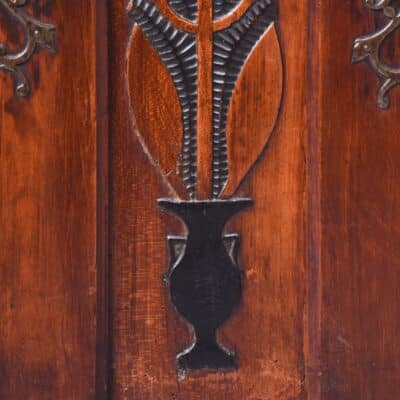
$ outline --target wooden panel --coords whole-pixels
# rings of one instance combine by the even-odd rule
[[[41,51],[26,68],[32,78],[33,94],[28,100],[14,98],[12,78],[0,71],[0,235],[2,244],[0,250],[0,377],[0,398],[5,400],[34,399],[95,399],[96,332],[96,102],[95,1],[82,2],[66,0],[52,2],[36,1],[33,13],[42,20],[53,22],[57,27],[57,55]],[[1,33],[16,47],[24,37],[18,35],[14,20],[2,18]]]
[[[247,175],[258,158],[262,155],[264,150],[275,130],[276,123],[282,100],[282,63],[278,61],[281,53],[278,35],[275,27],[271,27],[264,35],[250,56],[239,77],[232,99],[227,125],[228,164],[230,168],[229,178],[223,193],[225,197],[233,195],[240,184]],[[248,140],[249,136],[253,139]]]
[[[384,112],[376,107],[377,78],[367,64],[350,65],[351,43],[355,37],[375,30],[382,21],[374,20],[376,13],[366,10],[361,0],[341,2],[331,0],[317,2],[313,19],[317,24],[312,28],[318,33],[320,46],[316,46],[312,56],[315,60],[315,82],[321,82],[312,95],[319,99],[319,107],[313,109],[320,130],[314,133],[320,135],[321,185],[321,262],[319,266],[321,274],[322,314],[322,347],[320,371],[322,399],[361,400],[387,400],[396,398],[400,389],[399,366],[400,349],[398,336],[400,325],[399,292],[400,260],[400,193],[399,186],[400,172],[398,116],[400,108],[400,93],[397,87],[391,93],[392,108]],[[389,39],[387,46],[395,48],[400,44],[396,36]]]
[[[177,92],[166,68],[155,50],[139,28],[135,27],[132,32],[131,42],[127,47],[129,53],[128,60],[127,82],[133,114],[139,137],[146,152],[150,155],[154,167],[159,168],[166,182],[174,188],[181,198],[187,198],[188,195],[180,178],[179,170],[181,162],[181,139],[183,132],[182,113]],[[163,146],[158,145],[163,141],[169,145]],[[156,75],[158,79],[151,78]],[[161,80],[164,85],[159,85]]]
[[[239,369],[233,372],[193,374],[178,382],[174,355],[190,342],[188,329],[173,310],[162,277],[168,262],[166,235],[182,233],[182,228],[176,220],[160,212],[155,199],[172,195],[161,176],[146,155],[136,134],[132,115],[126,63],[130,27],[123,0],[112,2],[110,41],[112,81],[111,100],[111,193],[112,315],[113,367],[112,396],[116,399],[143,399],[162,400],[172,398],[186,400],[228,398],[234,400],[251,400],[271,398],[304,399],[304,374],[303,326],[305,293],[304,243],[305,189],[305,162],[303,148],[305,124],[306,40],[307,6],[292,0],[280,4],[279,31],[286,65],[284,86],[286,90],[278,126],[266,152],[255,168],[252,177],[241,186],[240,194],[252,197],[255,201],[255,207],[233,221],[228,230],[240,232],[242,238],[241,261],[246,270],[245,288],[241,307],[220,333],[220,339],[228,348],[234,348],[238,355]],[[158,80],[158,90],[162,93],[170,91],[170,82]],[[135,46],[137,59],[143,57],[146,47]],[[251,86],[243,95],[251,98]],[[253,75],[260,72],[254,67]]]
[[[243,299],[239,309],[218,333],[220,343],[236,352],[238,369],[230,372],[196,372],[183,377],[177,373],[175,355],[191,342],[190,331],[173,308],[163,279],[168,263],[166,235],[184,233],[181,223],[157,209],[156,200],[161,197],[188,197],[178,175],[182,131],[177,94],[159,57],[138,29],[133,40],[124,0],[109,2],[110,29],[108,42],[106,1],[73,3],[63,0],[56,3],[38,1],[33,9],[34,14],[57,25],[57,55],[41,52],[26,68],[33,82],[33,97],[21,101],[14,97],[11,77],[0,71],[0,285],[1,295],[0,354],[0,398],[5,399],[127,399],[228,399],[393,400],[399,391],[398,338],[400,323],[398,302],[400,195],[397,185],[400,173],[397,115],[400,105],[400,88],[391,90],[391,108],[385,112],[376,108],[377,79],[367,64],[350,65],[351,42],[357,35],[372,31],[383,21],[364,8],[361,0],[340,4],[332,0],[301,3],[291,0],[279,3],[279,23],[274,37],[266,35],[247,62],[234,92],[227,130],[229,163],[234,175],[223,194],[253,197],[255,207],[232,220],[226,231],[241,234],[240,260],[245,272]],[[201,165],[210,159],[210,84],[202,82],[205,98],[199,97]],[[0,40],[6,40],[14,50],[23,39],[23,32],[1,13]],[[110,143],[111,259],[112,274],[108,275],[108,147]],[[111,138],[108,142],[107,44],[110,52],[111,101],[110,106]],[[200,197],[209,193],[209,164],[200,180]],[[398,36],[386,44],[385,57],[394,60]],[[245,1],[231,13],[231,22],[245,11],[251,2]],[[209,59],[201,65],[201,76],[211,78]],[[175,23],[180,20],[160,1],[160,7]],[[186,20],[185,27],[195,33],[196,25]],[[212,26],[209,22],[202,38],[209,38]],[[202,46],[200,54],[210,54],[210,44]],[[214,29],[230,25],[221,20],[214,24]],[[260,159],[253,167],[252,162],[267,143]],[[249,167],[252,172],[235,191]],[[277,36],[280,41],[284,61],[282,66]],[[279,119],[273,131],[274,118],[279,109]],[[201,18],[209,19],[209,12],[203,10]],[[254,78],[267,76],[259,85]],[[279,108],[282,86],[285,94]],[[108,321],[109,294],[111,315]]]

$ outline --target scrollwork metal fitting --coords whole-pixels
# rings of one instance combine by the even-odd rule
[[[382,60],[380,52],[382,45],[386,38],[396,30],[400,25],[400,11],[391,5],[393,0],[364,0],[366,7],[375,11],[382,11],[388,19],[387,24],[376,31],[356,38],[353,43],[352,54],[352,63],[364,62],[368,62],[376,74],[384,80],[377,94],[377,104],[379,108],[388,109],[390,105],[389,91],[400,83],[400,68],[388,65]]]
[[[29,15],[23,9],[27,4],[27,0],[0,0],[0,5],[14,17],[15,17],[24,28],[27,37],[26,42],[23,48],[15,52],[11,52],[4,43],[0,43],[0,69],[9,73],[14,77],[15,83],[15,92],[18,97],[27,97],[31,91],[31,87],[27,76],[22,66],[29,61],[35,52],[40,49],[46,49],[50,51],[55,51],[55,26],[50,24],[44,23]]]

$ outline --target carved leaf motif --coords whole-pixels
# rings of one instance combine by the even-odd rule
[[[197,117],[197,63],[196,40],[191,34],[178,30],[159,12],[156,6],[146,0],[134,0],[135,6],[130,14],[131,19],[138,25],[156,50],[171,76],[180,100],[182,115],[183,130],[182,147],[181,151],[182,157],[180,172],[183,182],[191,198],[195,197],[196,185],[196,163],[197,129],[196,125]],[[150,74],[142,79],[150,79],[151,75],[156,79],[160,77]]]
[[[169,4],[174,11],[179,15],[191,21],[195,21],[198,15],[197,0],[168,0]],[[240,2],[240,0],[213,0],[213,10],[214,20],[222,17],[227,14],[235,8]]]
[[[227,133],[229,176],[228,182],[223,194],[228,197],[233,195],[238,187],[262,153],[272,135],[277,119],[281,103],[283,88],[283,69],[278,35],[273,24],[263,36],[251,54],[248,61],[241,73],[234,91],[228,114]]]
[[[213,1],[214,9],[214,19],[218,19],[229,13],[231,11],[240,3],[240,0],[215,0]]]
[[[228,179],[229,171],[227,152],[227,140],[226,133],[228,110],[234,88],[239,75],[251,51],[268,28],[273,24],[277,17],[275,0],[257,0],[241,18],[230,27],[214,34],[213,65],[213,174],[212,185],[214,198],[220,197]]]
[[[140,29],[136,27],[132,33],[130,51],[128,55],[128,78],[130,99],[137,133],[142,145],[154,166],[175,190],[181,198],[187,198],[187,191],[183,184],[180,174],[182,138],[183,133],[182,114],[177,92],[168,70],[151,44]]]
[[[172,9],[179,15],[189,20],[194,21],[197,19],[198,12],[197,7],[197,0],[168,0],[168,2]]]

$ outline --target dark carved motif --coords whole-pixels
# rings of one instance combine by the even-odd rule
[[[213,198],[219,197],[228,179],[228,172],[226,129],[227,116],[234,87],[245,62],[254,46],[270,25],[275,22],[277,17],[276,4],[270,0],[257,0],[241,18],[241,19],[225,30],[214,33],[213,52],[213,171],[212,178]]]
[[[22,49],[15,53],[9,51],[5,44],[0,44],[0,69],[12,74],[15,80],[16,94],[20,97],[27,97],[30,93],[30,84],[22,66],[28,62],[36,50],[43,48],[51,51],[55,51],[54,37],[56,28],[52,25],[44,23],[28,15],[23,9],[28,0],[0,0],[0,5],[13,16],[17,19],[20,24],[25,28],[27,40],[25,45]]]
[[[353,43],[352,56],[352,62],[356,63],[364,61],[369,63],[373,70],[379,77],[383,79],[383,83],[378,91],[377,100],[378,107],[385,109],[389,108],[390,104],[389,91],[400,83],[400,68],[388,65],[382,60],[380,52],[381,47],[386,38],[398,29],[400,25],[400,11],[391,6],[392,0],[364,0],[366,7],[376,11],[382,11],[388,20],[387,24],[376,31],[372,33],[356,38]]]
[[[227,119],[234,88],[249,56],[263,35],[277,20],[276,0],[256,0],[233,21],[234,16],[229,14],[230,24],[224,25],[224,16],[241,4],[239,0],[217,0],[213,2],[213,18],[209,12],[205,25],[189,21],[196,21],[199,2],[192,0],[169,0],[166,6],[172,8],[176,16],[173,24],[150,0],[133,0],[129,16],[141,29],[159,55],[174,83],[181,107],[183,127],[181,177],[191,200],[161,199],[157,202],[163,210],[176,216],[184,222],[188,232],[186,236],[172,236],[168,238],[170,265],[165,277],[169,286],[171,300],[179,314],[192,326],[194,333],[193,345],[177,355],[180,370],[187,371],[207,368],[211,370],[231,369],[236,366],[234,355],[216,342],[216,331],[231,315],[240,302],[242,295],[242,274],[238,260],[239,234],[225,234],[224,227],[227,221],[241,211],[252,206],[252,200],[245,198],[221,199],[229,174],[227,139]],[[209,151],[210,157],[209,170],[198,159]],[[210,181],[203,183],[199,177],[200,173]],[[212,82],[204,82],[206,76],[211,77]],[[199,140],[200,131],[207,134]],[[209,29],[204,36],[203,28]]]
[[[170,5],[176,13],[191,21],[195,21],[197,17],[198,13],[197,0],[168,0]],[[214,20],[222,17],[231,11],[239,4],[240,0],[213,0],[213,10]]]
[[[239,4],[240,0],[213,0],[213,5],[214,19],[218,19],[222,17],[230,12]]]
[[[213,370],[235,368],[235,362],[233,354],[218,345],[216,339],[216,330],[224,321],[228,319],[241,300],[241,277],[242,273],[238,263],[237,254],[239,239],[237,235],[224,235],[223,231],[225,223],[233,216],[252,204],[251,199],[234,199],[228,200],[185,202],[160,199],[159,204],[161,208],[179,217],[186,224],[188,231],[187,237],[178,237],[169,238],[170,246],[170,268],[166,278],[170,284],[171,298],[178,312],[193,326],[195,337],[194,344],[189,348],[178,355],[179,366],[184,370],[192,370],[206,368]]]
[[[189,20],[194,21],[197,19],[198,12],[197,7],[197,0],[168,0],[168,1],[170,5],[177,14],[180,15]]]
[[[130,12],[130,17],[140,26],[147,37],[158,52],[160,56],[170,73],[178,93],[182,109],[182,113],[184,132],[182,144],[182,162],[181,173],[182,179],[191,198],[194,198],[196,189],[196,143],[197,139],[196,132],[197,110],[197,63],[196,40],[194,36],[189,33],[183,32],[172,26],[165,17],[164,18],[154,5],[145,0],[137,0],[135,3],[136,7]]]

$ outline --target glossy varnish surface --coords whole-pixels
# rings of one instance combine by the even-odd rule
[[[75,2],[61,0],[56,2],[36,1],[29,9],[37,18],[57,24],[57,54],[41,52],[26,66],[33,86],[32,96],[25,100],[14,97],[12,78],[0,72],[0,339],[0,398],[5,400],[30,399],[95,399],[96,351],[96,147],[96,55],[95,1]],[[1,39],[13,48],[19,48],[25,39],[14,20],[10,18],[1,10]]]
[[[304,394],[304,378],[303,327],[305,292],[304,267],[304,207],[305,163],[303,150],[305,77],[306,6],[291,2],[281,4],[279,24],[280,38],[284,52],[291,60],[284,60],[287,69],[284,83],[286,94],[279,121],[268,148],[256,166],[252,177],[243,184],[239,194],[254,198],[254,208],[234,220],[227,232],[240,232],[242,237],[241,262],[246,268],[242,306],[220,333],[220,342],[237,351],[239,368],[235,372],[191,375],[182,381],[178,380],[175,359],[176,352],[191,342],[186,325],[174,312],[162,277],[167,267],[168,254],[165,238],[168,233],[182,234],[184,229],[173,218],[160,212],[156,205],[156,198],[174,196],[157,170],[147,157],[135,132],[141,125],[134,125],[140,116],[130,112],[133,102],[141,95],[133,90],[145,84],[127,75],[123,61],[128,54],[131,75],[135,60],[150,57],[155,60],[154,51],[147,45],[135,46],[135,52],[127,52],[130,28],[123,1],[112,4],[111,61],[112,76],[111,147],[112,207],[111,218],[112,288],[113,396],[117,399],[181,399],[228,398],[232,399],[283,398],[302,398]],[[267,61],[279,67],[272,68],[277,84],[273,85],[274,78],[268,76],[267,87],[272,92],[280,90],[282,75],[280,54],[272,44]],[[171,100],[170,112],[176,111],[171,81],[158,79],[157,90]],[[255,84],[239,92],[236,104],[245,104],[258,89]],[[262,63],[252,60],[247,76],[260,76],[263,85]],[[246,129],[245,120],[239,115],[229,123]],[[165,115],[156,102],[157,95],[153,102],[154,115]],[[259,52],[253,56],[261,61],[266,52]],[[249,131],[246,138],[251,149],[252,139]],[[161,138],[155,145],[162,149],[164,145]],[[158,123],[161,129],[166,129],[161,118]],[[304,58],[303,62],[298,61],[299,56]],[[295,18],[298,24],[290,23]],[[155,68],[162,70],[158,63]]]
[[[362,1],[343,2],[339,7],[334,0],[320,3],[315,19],[319,21],[319,32],[323,40],[319,52],[313,55],[319,60],[314,79],[321,81],[316,97],[320,100],[318,108],[314,110],[320,121],[321,193],[321,289],[322,294],[321,315],[321,398],[325,400],[342,399],[389,400],[398,396],[400,368],[398,362],[400,355],[399,337],[400,321],[399,305],[400,261],[400,196],[399,188],[400,170],[400,140],[398,122],[400,95],[398,88],[391,90],[391,109],[381,111],[376,105],[377,79],[367,64],[350,65],[351,47],[342,45],[360,34],[374,31],[385,22],[380,19],[381,12],[375,13],[365,8]],[[399,36],[395,34],[389,37],[384,48],[384,56],[392,65],[398,58]]]
[[[191,342],[189,329],[174,310],[162,277],[168,266],[167,234],[184,235],[183,224],[157,207],[157,198],[188,197],[176,169],[182,131],[177,94],[164,65],[140,31],[133,32],[124,1],[36,1],[30,9],[34,15],[57,26],[57,54],[39,53],[26,68],[32,79],[33,95],[23,102],[14,96],[10,76],[0,73],[0,398],[7,400],[108,400],[219,400],[395,400],[399,391],[399,307],[400,175],[398,117],[400,89],[391,90],[391,108],[385,112],[376,108],[377,79],[367,64],[350,64],[352,39],[383,24],[380,15],[363,8],[363,1],[279,1],[279,25],[263,39],[252,54],[236,87],[227,128],[231,172],[237,177],[229,183],[223,196],[252,197],[254,206],[228,223],[226,233],[238,232],[241,237],[240,265],[245,269],[242,304],[219,332],[218,342],[237,352],[237,371],[190,374],[183,379],[177,374],[175,354]],[[0,37],[14,50],[24,41],[21,29],[0,12]],[[228,28],[253,2],[245,0],[223,20],[215,21],[213,29]],[[384,58],[395,62],[399,38],[394,34],[384,47]],[[209,120],[205,117],[202,137],[205,158],[209,157]],[[173,21],[178,21],[165,0],[158,0],[160,10]],[[194,33],[196,24],[186,20],[184,27]]]

